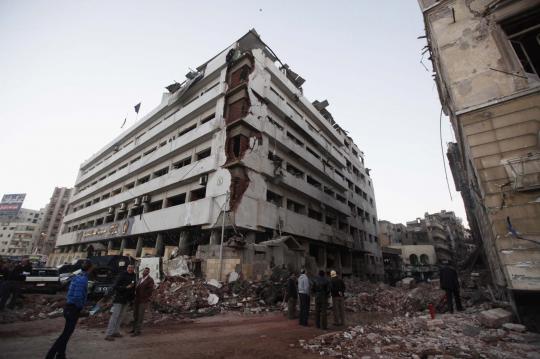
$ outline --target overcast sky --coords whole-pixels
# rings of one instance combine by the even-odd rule
[[[251,28],[255,28],[264,40],[285,63],[307,80],[303,87],[308,100],[328,99],[330,112],[365,153],[366,166],[372,169],[379,218],[401,223],[440,209],[454,210],[465,222],[463,204],[448,172],[453,202],[447,190],[440,147],[439,126],[440,105],[432,77],[420,62],[425,40],[416,38],[424,34],[421,14],[416,0],[371,1],[176,1],[30,1],[0,0],[0,141],[1,159],[0,194],[27,192],[24,207],[37,209],[47,203],[55,186],[73,186],[80,164],[121,132],[120,127],[127,113],[129,126],[135,121],[133,105],[142,101],[141,114],[145,114],[159,104],[164,87],[175,80],[181,83],[189,67],[195,68],[235,41]],[[448,119],[443,117],[443,146],[453,138]]]

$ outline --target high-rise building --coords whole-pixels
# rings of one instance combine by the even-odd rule
[[[72,189],[63,187],[56,187],[53,192],[50,201],[45,208],[45,212],[40,231],[39,237],[35,244],[33,251],[36,254],[42,254],[47,255],[53,252],[57,236],[59,232],[63,216],[68,202],[71,195]]]
[[[57,242],[56,261],[63,262],[99,249],[138,257],[148,255],[167,256],[173,250],[202,259],[201,271],[213,278],[233,270],[241,270],[247,278],[260,276],[274,265],[302,266],[311,271],[334,268],[346,275],[361,275],[373,280],[383,279],[382,257],[377,235],[377,214],[373,182],[364,163],[364,154],[328,111],[328,101],[310,101],[303,95],[302,86],[305,80],[277,57],[252,29],[219,54],[187,74],[185,82],[172,84],[158,106],[82,164]]]

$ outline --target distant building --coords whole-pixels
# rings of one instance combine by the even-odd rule
[[[399,245],[403,243],[406,237],[406,226],[400,223],[395,224],[385,220],[378,220],[378,234],[381,247],[392,245]]]
[[[53,252],[67,204],[72,194],[72,188],[56,187],[53,192],[50,201],[45,208],[45,212],[40,231],[39,237],[34,247],[33,254],[42,254],[47,255]]]
[[[386,247],[382,247],[382,251],[385,277],[384,278],[385,283],[393,285],[403,277],[403,265],[402,254],[401,249],[397,248]]]
[[[423,244],[419,245],[393,245],[388,248],[400,250],[403,263],[403,276],[412,277],[416,278],[418,280],[423,281],[433,277],[438,272],[437,259],[435,248],[433,245],[428,245]]]
[[[0,256],[20,256],[32,254],[32,248],[35,242],[39,240],[41,224],[44,214],[44,209],[36,210],[21,208],[15,217],[12,216],[0,218]]]

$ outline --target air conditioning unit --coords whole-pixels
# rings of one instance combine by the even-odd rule
[[[143,196],[142,197],[142,203],[146,203],[150,202],[150,197],[149,195],[145,195]]]
[[[122,203],[119,208],[119,211],[125,211],[127,207],[128,206],[124,203]]]
[[[110,216],[110,214],[114,214],[114,207],[109,207],[107,212]]]
[[[203,186],[207,186],[206,185],[208,181],[208,175],[206,174],[202,176],[199,179],[199,184]]]
[[[140,205],[141,203],[141,199],[139,198],[135,198],[134,202],[134,206],[136,206],[136,207]]]

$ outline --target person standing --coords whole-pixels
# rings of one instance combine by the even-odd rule
[[[65,319],[65,325],[61,334],[54,343],[46,355],[46,359],[65,359],[65,355],[67,344],[71,336],[75,329],[80,313],[84,306],[87,298],[88,278],[89,273],[92,271],[93,267],[92,263],[86,259],[81,266],[81,272],[72,279],[68,290],[66,304],[63,310],[63,315]]]
[[[296,308],[298,293],[297,282],[295,274],[291,272],[291,273],[287,281],[285,299],[287,301],[288,311],[288,319],[294,319],[296,316]]]
[[[345,284],[343,280],[337,276],[336,271],[332,270],[330,275],[331,275],[331,292],[333,307],[334,321],[333,325],[340,326],[344,325],[344,300]]]
[[[133,313],[134,317],[133,328],[131,332],[133,334],[130,336],[137,336],[141,334],[141,327],[143,322],[144,316],[145,311],[149,302],[154,289],[154,281],[150,275],[150,270],[147,266],[143,271],[142,276],[139,280],[135,288],[135,296]]]
[[[440,288],[446,292],[448,312],[452,313],[454,312],[453,301],[455,301],[457,310],[462,311],[463,309],[460,297],[460,287],[457,272],[454,268],[450,266],[449,262],[445,260],[441,269],[440,270]]]
[[[17,301],[20,296],[22,283],[26,280],[26,276],[30,274],[32,270],[32,266],[28,259],[24,259],[21,263],[16,264],[7,274],[7,279],[2,287],[0,298],[0,311],[3,310],[10,296],[11,296],[11,300],[7,306],[12,310],[15,306]]]
[[[114,295],[112,313],[106,332],[105,340],[112,341],[116,338],[122,337],[119,330],[122,319],[128,304],[133,301],[135,290],[135,281],[134,266],[128,264],[127,271],[119,274],[113,286]]]
[[[301,269],[301,274],[298,279],[298,292],[300,303],[299,324],[303,326],[308,326],[308,322],[310,301],[310,284],[309,279],[306,274],[305,269]]]
[[[315,293],[315,307],[316,327],[325,330],[327,329],[327,315],[328,299],[330,292],[330,282],[326,276],[324,270],[319,271],[319,275],[315,281],[313,288]]]

